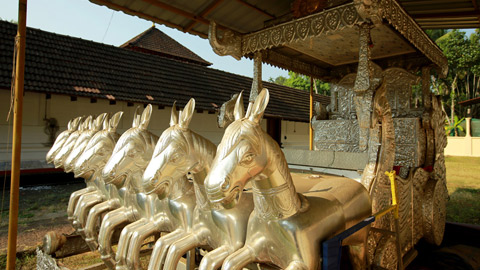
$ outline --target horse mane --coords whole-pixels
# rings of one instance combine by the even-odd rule
[[[188,129],[181,129],[178,125],[174,125],[163,132],[157,144],[156,151],[158,153],[163,152],[166,147],[173,141],[171,140],[176,140],[176,142],[179,146],[185,153],[191,147],[200,154],[200,156],[207,158],[207,164],[211,163],[215,155],[215,151],[207,151],[211,149],[216,149],[216,147],[211,147],[207,146],[210,144],[213,146],[215,145],[202,136]]]
[[[263,137],[262,131],[260,127],[257,128],[258,125],[249,120],[245,118],[243,119],[235,121],[229,125],[225,132],[225,134],[218,148],[221,153],[217,153],[218,157],[220,160],[224,158],[233,151],[234,148],[244,139],[249,141],[256,152],[260,152],[260,143],[258,139]]]
[[[121,137],[119,138],[114,150],[114,153],[121,149],[125,144],[131,140],[131,138],[135,138],[140,137],[141,139],[147,146],[150,145],[154,147],[157,138],[154,134],[146,130],[135,127],[132,127],[123,133]]]

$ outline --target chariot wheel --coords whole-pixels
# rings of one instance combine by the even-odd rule
[[[379,240],[374,254],[373,269],[377,268],[393,270],[397,269],[398,261],[395,238],[390,235],[383,235]]]
[[[446,201],[447,193],[446,188],[442,181],[431,179],[429,179],[425,187],[425,194],[424,192],[425,199],[422,206],[423,218],[423,229],[424,237],[430,244],[440,245],[442,241],[445,229],[446,215]]]

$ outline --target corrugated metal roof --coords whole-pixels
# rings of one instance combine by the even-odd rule
[[[479,9],[480,5],[480,0],[398,0],[399,2],[409,14],[422,28],[426,29],[441,28],[446,29],[459,28],[463,29],[468,28],[480,28],[480,13]]]

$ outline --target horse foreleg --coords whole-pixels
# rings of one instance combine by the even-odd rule
[[[222,246],[209,252],[203,258],[200,263],[198,270],[215,270],[219,268],[230,253],[230,249],[226,246]]]
[[[238,250],[227,257],[224,262],[222,268],[224,270],[241,270],[248,264],[255,261],[255,252],[253,248],[249,246],[245,245],[244,247]]]
[[[74,216],[73,216],[76,205],[80,196],[89,192],[91,192],[95,190],[94,188],[89,186],[85,188],[74,192],[70,195],[69,202],[67,207],[67,211],[68,219],[72,224],[74,220]]]
[[[73,227],[77,230],[82,229],[82,227],[79,221],[79,217],[85,208],[89,203],[90,201],[94,200],[98,196],[97,192],[89,192],[91,193],[87,193],[80,196],[75,208],[73,215]]]
[[[129,243],[128,254],[126,258],[127,264],[128,269],[141,269],[140,264],[140,250],[142,245],[146,238],[154,234],[158,229],[155,223],[146,221],[148,222],[137,229],[133,232]]]
[[[88,198],[88,199],[83,201],[81,208],[78,214],[77,216],[76,214],[78,225],[78,229],[77,231],[86,238],[86,236],[84,232],[84,228],[86,224],[86,221],[88,217],[89,210],[95,205],[102,202],[104,198],[101,194],[97,193],[92,193]],[[78,204],[77,207],[79,206]]]
[[[148,268],[150,270],[154,270],[161,269],[170,246],[172,244],[179,239],[186,235],[185,234],[184,230],[183,230],[178,229],[162,237],[155,243],[150,260]]]
[[[126,226],[122,229],[117,246],[117,250],[115,260],[116,258],[116,269],[126,269],[127,262],[126,260],[129,249],[129,245],[131,238],[133,234],[137,229],[142,227],[145,223],[146,221],[145,219],[141,219]]]
[[[202,244],[202,243],[205,238],[201,230],[198,232],[188,234],[179,239],[172,244],[168,250],[168,253],[165,260],[164,269],[167,270],[175,270],[179,261],[183,254],[187,253],[190,250]]]
[[[85,237],[86,237],[85,241],[92,251],[94,251],[98,248],[98,244],[95,233],[95,227],[102,214],[106,212],[114,209],[119,207],[120,205],[118,200],[114,199],[115,200],[109,200],[105,202],[96,205],[90,209],[84,229]]]
[[[102,259],[109,269],[114,269],[115,265],[115,261],[114,258],[115,254],[112,249],[112,245],[111,242],[113,234],[116,228],[123,223],[128,222],[133,214],[130,210],[129,212],[124,206],[111,212],[107,213],[103,219],[100,230],[98,239],[99,245],[99,249]]]

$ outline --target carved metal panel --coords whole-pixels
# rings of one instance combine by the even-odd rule
[[[359,133],[358,122],[355,120],[319,120],[312,123],[314,131],[314,142],[315,150],[324,150],[344,152],[361,152],[358,147]]]
[[[395,152],[395,166],[401,166],[413,168],[423,165],[424,161],[426,136],[424,129],[421,128],[420,119],[418,118],[394,118],[395,136],[396,151]]]
[[[384,76],[387,89],[387,98],[389,102],[392,112],[392,117],[404,117],[409,115],[411,108],[412,86],[420,82],[420,77],[416,76],[405,70],[400,68],[390,68],[384,71]]]

